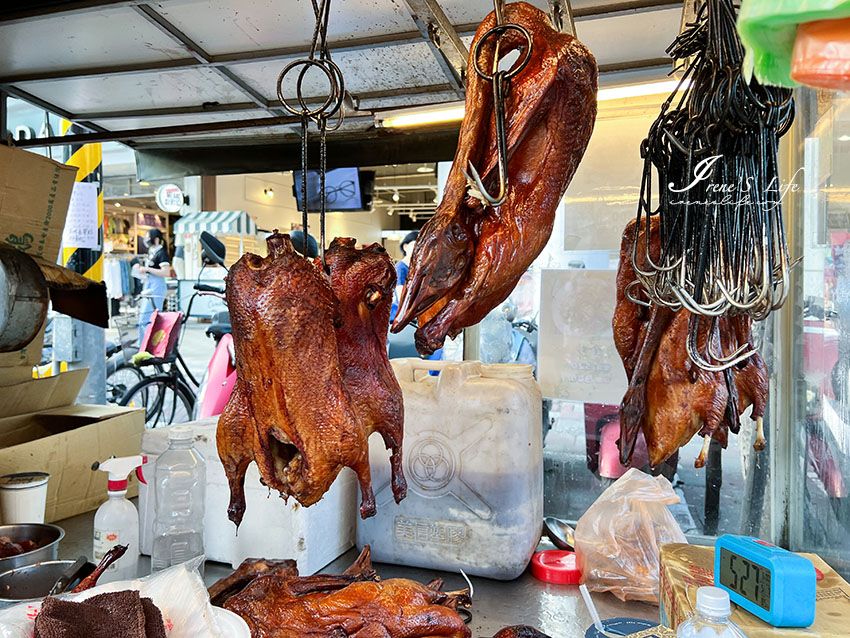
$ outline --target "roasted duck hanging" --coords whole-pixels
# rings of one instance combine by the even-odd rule
[[[229,271],[226,281],[226,294],[231,318],[237,367],[237,382],[218,423],[217,446],[232,491],[228,517],[238,525],[245,511],[244,480],[248,465],[255,460],[264,484],[308,507],[320,500],[343,467],[351,467],[357,474],[361,490],[361,516],[374,515],[375,505],[370,480],[367,433],[343,380],[335,326],[341,322],[340,305],[324,272],[295,251],[288,236],[275,233],[267,239],[269,255],[265,258],[246,253]]]
[[[416,344],[420,352],[429,353],[441,347],[446,336],[456,336],[463,328],[477,323],[510,294],[517,282],[545,245],[551,233],[555,211],[586,149],[596,117],[597,66],[593,55],[575,38],[552,29],[544,12],[522,1],[506,5],[505,24],[494,32],[496,17],[491,13],[480,25],[471,48],[468,79],[465,114],[458,146],[442,200],[433,218],[420,230],[393,331],[397,332],[418,317]],[[499,55],[519,49],[519,56],[504,87],[492,87],[489,79],[498,42]],[[492,207],[487,193],[506,180],[508,186],[503,204]],[[500,155],[499,112],[504,107],[505,125],[504,153]],[[494,104],[494,88],[502,89],[503,105]],[[500,169],[508,173],[500,180]]]
[[[363,249],[356,249],[353,238],[335,238],[325,255],[331,286],[339,301],[342,318],[336,329],[337,343],[341,372],[356,412],[368,436],[375,431],[380,433],[387,448],[391,449],[392,489],[396,502],[400,502],[406,495],[407,487],[402,467],[402,447],[404,412],[402,391],[390,365],[386,346],[392,300],[396,282],[396,273],[393,262],[382,246],[374,244]]]
[[[637,221],[632,219],[623,234],[617,278],[617,298],[613,323],[614,340],[630,383],[620,409],[620,460],[625,465],[629,464],[640,430],[645,436],[651,466],[657,467],[697,434],[703,435],[705,443],[696,463],[697,468],[704,465],[708,442],[713,438],[726,447],[729,432],[738,433],[740,426],[739,417],[752,405],[751,418],[756,422],[757,432],[754,448],[762,449],[765,443],[762,426],[769,390],[768,374],[764,360],[753,347],[751,333],[751,318],[745,315],[725,316],[716,320],[693,315],[687,310],[676,311],[648,300],[641,288],[630,256],[636,254],[639,268],[644,268],[661,253],[657,218],[650,220],[650,241],[647,247],[645,227],[636,235]],[[725,370],[707,370],[695,364],[689,357],[687,344],[690,320],[698,322],[697,343],[701,351],[729,353],[744,347],[751,349],[754,354]]]

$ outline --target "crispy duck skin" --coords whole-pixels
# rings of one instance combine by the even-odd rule
[[[336,331],[340,363],[344,381],[356,411],[368,435],[376,431],[380,433],[387,448],[391,450],[392,486],[395,501],[399,502],[406,496],[407,486],[402,467],[402,448],[404,413],[402,392],[390,364],[386,347],[390,312],[396,281],[396,274],[393,262],[382,246],[376,244],[360,249],[355,248],[355,240],[350,238],[335,238],[326,252],[325,257],[332,289],[339,300],[342,319]]]
[[[256,461],[263,483],[286,498],[292,496],[303,506],[313,505],[324,495],[343,467],[351,467],[358,476],[361,490],[361,517],[374,515],[375,505],[370,479],[367,438],[341,375],[335,328],[341,320],[339,304],[324,273],[295,251],[288,236],[276,232],[267,238],[268,257],[246,254],[230,269],[226,281],[226,294],[230,312],[237,366],[237,382],[218,422],[217,447],[232,491],[228,517],[238,526],[245,511],[244,485],[245,473],[251,461]]]
[[[623,233],[617,277],[617,300],[613,322],[614,341],[630,382],[620,410],[620,461],[626,466],[631,458],[638,432],[642,429],[647,443],[651,466],[656,467],[670,457],[697,433],[705,438],[705,446],[694,464],[700,468],[704,463],[709,439],[713,438],[726,448],[729,430],[738,433],[740,415],[752,404],[752,417],[757,423],[756,450],[764,447],[762,420],[769,390],[767,370],[762,357],[757,353],[742,363],[724,372],[706,371],[693,364],[687,352],[688,321],[693,318],[687,310],[674,311],[655,305],[648,308],[634,302],[628,295],[645,301],[639,286],[628,286],[637,279],[632,262],[633,246],[637,241],[637,257],[640,268],[646,267],[645,224],[641,225],[639,236],[635,237],[636,222],[632,220]],[[719,318],[714,329],[709,318],[698,318],[698,347],[705,353],[711,341],[711,351],[729,354],[745,342],[751,346],[751,320],[744,316],[725,316]],[[656,260],[659,252],[657,218],[653,218],[650,225],[649,256]]]
[[[342,575],[318,575],[306,577],[294,577],[282,573],[260,576],[241,592],[225,602],[225,608],[241,616],[249,625],[253,638],[370,638],[402,636],[408,638],[433,637],[468,638],[471,634],[456,610],[458,604],[469,604],[466,590],[455,592],[439,592],[440,580],[427,585],[404,579],[378,580],[369,560],[368,547],[364,552],[353,566]]]
[[[227,576],[218,580],[208,588],[210,603],[215,606],[222,607],[229,598],[243,590],[247,585],[260,575],[283,572],[296,577],[298,573],[296,562],[290,559],[282,560],[253,559],[248,558],[243,561],[236,570]]]
[[[533,44],[529,64],[511,80],[506,102],[509,198],[497,209],[482,205],[463,174],[471,162],[490,192],[498,192],[497,152],[491,83],[479,77],[472,67],[475,44],[496,22],[492,13],[481,23],[471,47],[465,112],[459,142],[442,201],[435,214],[419,233],[393,329],[396,333],[416,317],[420,320],[415,342],[423,355],[440,348],[446,336],[456,336],[464,327],[476,324],[507,297],[550,238],[556,209],[586,149],[596,117],[597,66],[593,55],[576,38],[553,30],[545,13],[521,1],[506,6],[505,22],[521,25],[530,32]],[[513,29],[502,34],[501,55],[518,48],[522,59],[526,39]],[[492,37],[481,48],[481,69],[491,69],[496,42]]]

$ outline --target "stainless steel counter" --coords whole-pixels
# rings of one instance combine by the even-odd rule
[[[514,581],[498,581],[473,577],[474,597],[471,610],[473,616],[470,626],[475,637],[489,637],[505,626],[523,624],[532,626],[555,638],[582,638],[591,621],[580,595],[577,586],[553,585],[537,580],[528,571]],[[65,529],[66,535],[59,548],[59,558],[72,559],[81,555],[92,556],[92,531],[94,511],[56,523]],[[658,622],[658,607],[636,602],[622,603],[613,596],[606,593],[593,595],[602,618],[619,617],[634,617]],[[437,576],[445,578],[447,590],[461,589],[466,583],[460,575],[429,570],[376,563],[375,567],[382,578],[403,577],[426,582]],[[209,584],[233,571],[229,565],[208,561],[205,568],[205,581]],[[352,563],[358,554],[357,550],[351,549],[321,571],[328,573],[340,573]],[[150,559],[144,555],[140,562],[140,576],[149,572]],[[551,549],[549,545],[541,545],[541,549]]]

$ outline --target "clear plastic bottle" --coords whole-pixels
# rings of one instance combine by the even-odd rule
[[[677,631],[677,638],[746,638],[744,632],[733,622],[728,618],[731,614],[731,608],[729,596],[725,590],[715,587],[706,587],[698,588],[696,599],[696,613],[678,626]]]
[[[188,426],[175,426],[169,429],[169,448],[158,457],[155,466],[155,516],[151,566],[152,573],[204,554],[204,506],[206,486],[206,466],[204,458],[194,447],[193,429]]]

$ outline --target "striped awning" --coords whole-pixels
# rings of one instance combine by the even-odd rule
[[[216,235],[257,235],[257,224],[246,211],[202,211],[190,213],[180,217],[175,223],[173,229],[175,234],[198,234],[203,231]]]

